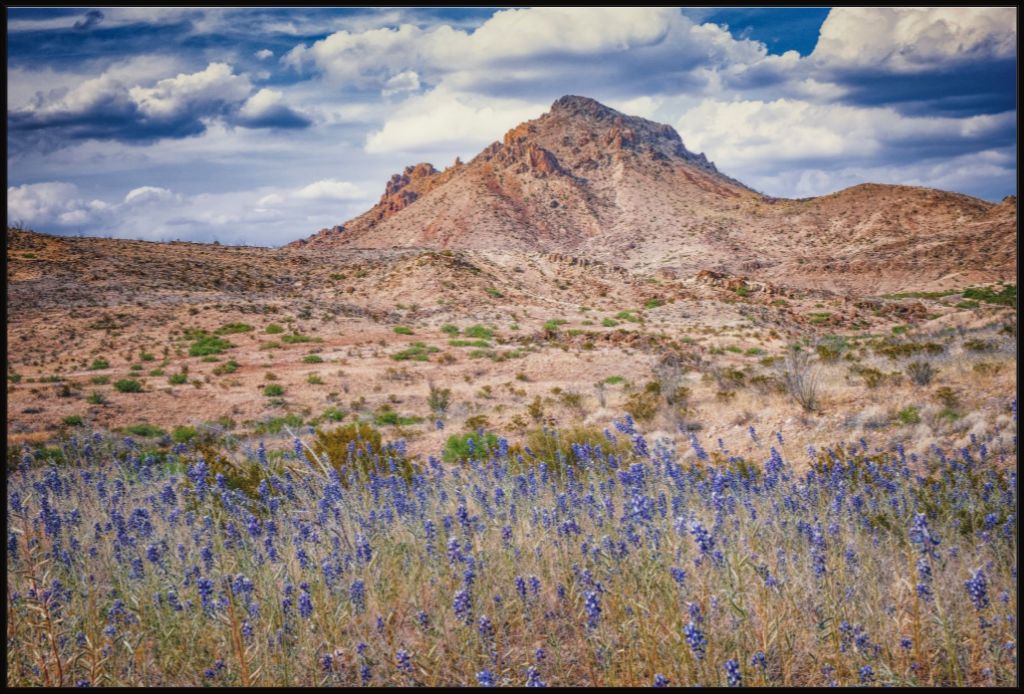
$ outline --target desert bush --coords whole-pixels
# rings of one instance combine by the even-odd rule
[[[214,355],[223,353],[224,350],[234,347],[232,343],[217,336],[203,333],[195,338],[189,349],[189,355],[193,357]]]
[[[319,460],[331,466],[340,473],[339,478],[343,486],[347,488],[354,482],[366,482],[371,475],[384,476],[395,474],[409,483],[417,467],[405,456],[402,447],[382,444],[382,435],[376,428],[364,422],[353,422],[328,430],[319,427],[315,433],[315,439],[310,445]],[[310,462],[316,464],[314,459],[307,450],[305,455]]]
[[[123,393],[138,393],[142,391],[142,386],[139,381],[132,379],[122,379],[115,382],[114,386],[117,391]]]
[[[138,424],[130,425],[123,428],[124,431],[129,434],[146,438],[153,438],[167,435],[166,431],[155,425],[148,423],[140,423]]]
[[[802,350],[790,350],[786,355],[784,364],[783,379],[789,395],[806,411],[814,411],[818,409],[819,387],[819,376],[817,367],[813,364],[810,355]]]
[[[284,395],[284,387],[279,384],[274,383],[266,385],[263,389],[263,394],[268,397],[278,397]]]
[[[428,381],[429,392],[427,400],[427,403],[432,415],[438,419],[444,419],[450,406],[451,398],[451,390],[447,388],[438,388],[432,381]]]
[[[909,364],[905,370],[908,376],[916,385],[923,386],[928,385],[931,381],[935,374],[935,370],[929,362],[924,362],[916,361]]]
[[[482,434],[475,432],[468,432],[463,434],[449,436],[442,453],[442,460],[450,464],[475,457],[486,457],[498,449],[498,437],[489,431]]]
[[[228,323],[215,331],[215,335],[239,334],[241,333],[250,332],[254,330],[253,326],[245,323],[235,322],[237,323]]]
[[[188,373],[180,372],[168,376],[168,382],[172,385],[181,385],[187,383],[188,379]]]
[[[403,361],[409,360],[418,361],[429,361],[429,355],[440,351],[439,347],[429,346],[421,342],[415,342],[411,347],[391,355],[392,360]]]
[[[213,370],[213,374],[218,375],[224,375],[234,373],[238,370],[239,364],[233,359],[231,359],[226,362],[217,366]]]
[[[393,330],[395,334],[404,335],[411,335],[415,333],[411,328],[407,326],[400,325],[394,327]]]
[[[265,334],[280,334],[286,331],[280,324],[272,323],[267,325],[265,329]]]
[[[110,364],[106,359],[102,358],[95,358],[88,368],[91,370],[100,370],[110,368]]]
[[[647,383],[642,391],[630,395],[624,406],[625,411],[632,415],[638,422],[650,422],[659,411],[661,399],[661,392],[660,385],[656,380]]]

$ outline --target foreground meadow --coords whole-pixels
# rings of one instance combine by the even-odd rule
[[[402,442],[383,443],[352,424],[314,438],[297,436],[289,453],[269,456],[266,448],[189,443],[157,456],[130,440],[86,434],[63,442],[60,466],[28,455],[7,474],[7,685],[415,685],[526,686],[825,685],[1008,685],[1016,682],[1017,546],[1016,401],[1010,427],[976,438],[965,448],[909,456],[900,445],[862,439],[845,447],[798,450],[779,432],[749,431],[742,441],[708,441],[689,434],[695,460],[639,432],[630,416],[614,422],[601,441],[575,442],[549,431],[539,451],[484,432],[461,437],[448,448],[447,462],[410,460]]]

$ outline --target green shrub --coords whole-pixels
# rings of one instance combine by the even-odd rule
[[[181,385],[187,383],[188,377],[186,373],[177,373],[171,374],[168,378],[168,382],[172,385]]]
[[[337,408],[331,407],[325,409],[322,415],[323,418],[332,421],[338,422],[344,420],[347,415],[347,413]]]
[[[411,481],[416,469],[412,462],[389,445],[382,445],[382,434],[370,424],[359,422],[353,422],[330,430],[318,428],[314,440],[310,446],[320,460],[340,471],[342,485],[347,488],[350,483],[349,475],[353,474],[359,479],[367,481],[371,473],[380,476],[388,476],[392,474],[389,460],[394,462],[396,473],[407,482]],[[313,458],[307,451],[306,456],[314,464]],[[349,444],[353,444],[351,452]]]
[[[465,329],[464,335],[471,338],[486,340],[490,340],[493,336],[493,330],[479,324],[475,324]]]
[[[303,357],[303,363],[312,364],[316,364],[321,363],[324,361],[320,355],[316,354],[309,354]]]
[[[263,394],[268,397],[276,397],[284,395],[284,387],[279,384],[267,384],[263,390]]]
[[[452,324],[445,324],[441,326],[440,330],[448,335],[453,336],[458,335],[460,331],[458,327]]]
[[[228,323],[215,331],[215,335],[221,335],[236,334],[254,331],[254,326],[244,323]]]
[[[307,377],[307,383],[313,385],[322,385],[325,383],[322,379],[318,374],[314,373],[310,373]]]
[[[138,393],[142,391],[142,386],[140,382],[133,379],[122,379],[115,382],[114,386],[117,391],[123,393]]]
[[[641,322],[639,318],[629,311],[621,311],[615,315],[615,318],[624,321],[637,323]]]
[[[490,287],[485,289],[485,290],[491,297],[496,298],[502,298],[505,296],[501,292],[496,289],[492,287]]]
[[[189,355],[193,357],[220,354],[225,350],[234,347],[232,343],[214,335],[203,334],[196,338],[189,349]]]
[[[490,347],[490,343],[485,340],[464,340],[458,339],[456,340],[449,340],[449,345],[453,347],[472,347],[483,348],[485,349]]]
[[[196,437],[199,434],[194,426],[176,426],[172,431],[171,436],[172,440],[176,443],[187,443]]]
[[[95,358],[89,367],[89,370],[100,370],[109,368],[110,366],[109,362],[103,358]]]
[[[417,361],[429,361],[429,354],[440,352],[439,348],[432,346],[428,346],[421,342],[415,342],[411,347],[391,355],[392,359],[398,361],[412,360]]]
[[[150,353],[142,352],[140,355],[140,360],[146,362],[154,361],[156,356]]]
[[[235,360],[231,359],[224,363],[219,365],[212,370],[215,375],[223,375],[233,373],[237,371],[240,365]]]
[[[612,328],[610,327],[615,327],[619,325],[619,322],[611,318],[604,318],[601,322],[602,326]]]
[[[276,417],[257,423],[253,426],[253,433],[258,435],[261,434],[279,434],[287,427],[295,430],[303,425],[303,418],[297,414],[288,414],[281,417]]]
[[[472,444],[473,456],[479,457],[497,450],[498,446],[498,437],[492,433],[486,432],[482,436],[474,431],[460,435],[453,435],[448,438],[442,453],[442,458],[445,462],[454,463],[471,457],[470,449]]]
[[[917,424],[921,421],[919,412],[916,407],[911,405],[904,408],[897,412],[897,417],[902,424],[909,425]]]
[[[62,419],[63,424],[67,426],[79,426],[83,425],[83,420],[82,416],[78,415],[71,415],[66,417]]]
[[[963,292],[963,298],[970,299],[1000,305],[1012,307],[1016,304],[1016,285],[1005,285],[997,293],[993,287],[969,288]]]
[[[292,344],[316,342],[322,342],[322,338],[309,336],[298,334],[290,334],[282,336],[281,340],[288,344]]]
[[[87,401],[89,404],[102,405],[106,404],[107,401],[103,394],[97,391],[92,393],[87,397]]]
[[[604,382],[609,385],[615,385],[619,384],[624,383],[625,379],[621,376],[617,375],[613,375],[606,378]]]
[[[648,300],[644,303],[644,309],[651,309],[659,307],[663,305],[663,301],[657,298],[653,298]]]
[[[906,373],[916,385],[924,386],[930,383],[936,371],[929,362],[913,362],[906,367]]]
[[[400,325],[401,326],[395,326],[393,329],[396,334],[405,335],[410,335],[414,334],[413,330],[409,327]]]
[[[166,435],[164,430],[154,425],[147,423],[141,423],[124,427],[125,432],[132,435],[147,438],[153,438]]]
[[[265,334],[279,334],[284,332],[285,330],[283,327],[275,323],[271,323],[265,327]]]
[[[165,372],[162,368],[153,369],[149,372],[149,376],[154,377],[158,377],[163,376]]]

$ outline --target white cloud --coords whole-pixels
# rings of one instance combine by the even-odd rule
[[[815,63],[836,67],[880,67],[891,71],[909,73],[936,69],[950,64],[981,60],[1012,58],[1016,56],[1016,9],[1012,7],[886,8],[860,8],[845,7],[832,9],[821,28],[819,40],[810,58]]]
[[[772,170],[788,163],[817,159],[862,159],[894,152],[895,148],[906,143],[919,143],[923,150],[931,142],[945,142],[989,137],[1011,127],[1015,119],[1014,113],[975,116],[966,118],[904,116],[889,108],[869,108],[832,104],[819,104],[788,99],[780,99],[770,102],[752,100],[727,102],[706,100],[679,118],[677,127],[689,145],[708,154],[721,167],[738,175],[742,169]]]
[[[412,152],[443,147],[459,147],[463,148],[483,146],[501,137],[505,131],[523,121],[538,117],[548,108],[550,104],[533,104],[517,100],[483,98],[475,95],[455,93],[439,88],[425,94],[407,99],[379,130],[373,132],[367,137],[366,151],[370,153]]]
[[[386,82],[382,91],[382,95],[386,96],[407,91],[417,91],[421,88],[418,74],[413,71],[404,71],[392,77]]]
[[[327,200],[334,199],[357,199],[363,197],[364,193],[358,188],[349,182],[332,179],[327,179],[312,183],[300,189],[295,193],[296,197],[303,199]]]
[[[170,200],[175,197],[171,191],[165,188],[153,186],[144,186],[130,191],[125,195],[124,204],[144,204],[149,202]]]
[[[262,49],[254,53],[254,56],[260,60],[265,60],[274,56],[274,52],[269,49]]]
[[[142,113],[149,117],[161,119],[171,118],[187,110],[207,107],[220,103],[236,103],[248,97],[252,87],[248,78],[241,75],[235,75],[231,66],[225,63],[211,63],[205,70],[190,74],[180,74],[173,78],[162,79],[150,88],[138,86],[130,88],[129,93]]]

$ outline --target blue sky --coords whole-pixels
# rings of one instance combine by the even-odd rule
[[[350,219],[376,202],[388,177],[410,163],[429,161],[439,168],[470,158],[517,123],[540,115],[562,94],[587,95],[625,112],[673,125],[689,149],[706,153],[720,170],[768,194],[793,198],[825,194],[865,181],[921,185],[962,192],[994,201],[1016,192],[1016,10],[1012,8],[692,8],[512,9],[28,8],[8,10],[8,221],[53,233],[278,245]]]

